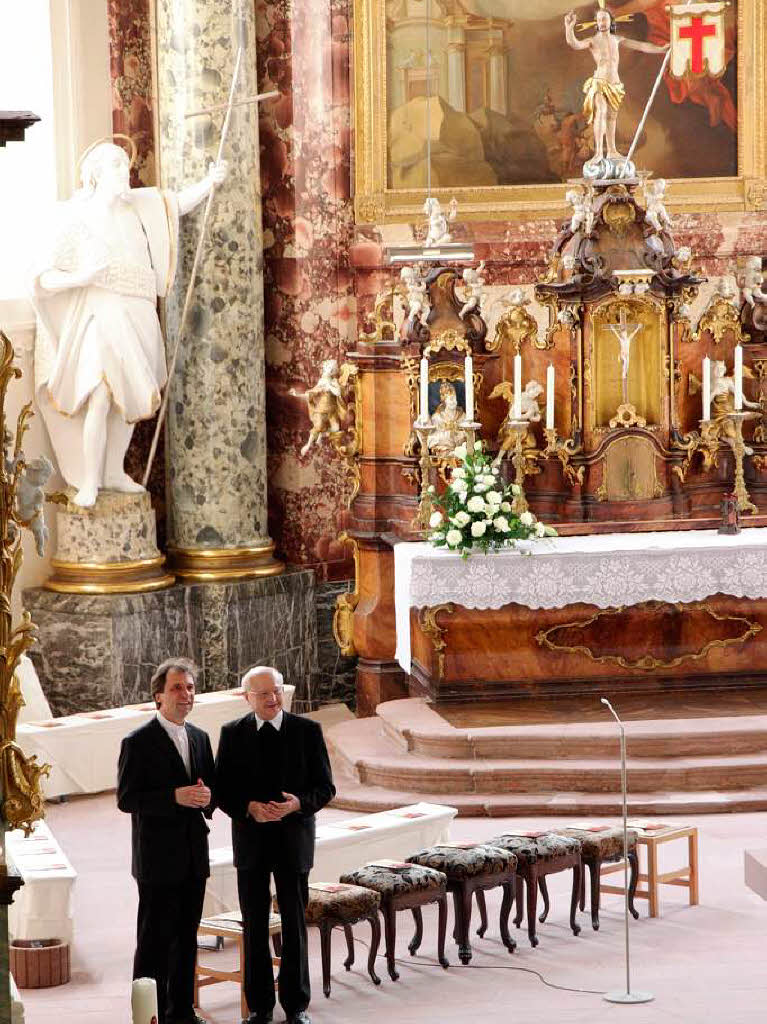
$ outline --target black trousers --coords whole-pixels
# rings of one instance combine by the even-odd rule
[[[277,897],[282,924],[282,950],[278,982],[279,1002],[288,1017],[308,1008],[310,1000],[310,988],[305,910],[308,899],[308,874],[280,868],[268,869],[239,869],[237,873],[239,898],[243,921],[243,963],[245,996],[250,1012],[266,1013],[275,1007],[275,994],[268,929],[271,899],[270,890],[270,874],[274,875]]]
[[[175,1021],[192,1021],[194,1012],[193,1002],[197,931],[201,917],[207,879],[194,877],[178,885],[163,885],[138,882],[139,898],[137,921],[137,945],[134,960],[133,977],[155,978],[157,985],[159,1024],[168,1024]]]

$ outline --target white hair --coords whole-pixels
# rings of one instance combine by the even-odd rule
[[[270,666],[254,666],[245,673],[241,680],[241,685],[244,690],[248,690],[250,679],[257,675],[264,674],[270,674],[275,685],[280,688],[284,688],[284,679],[282,673]]]

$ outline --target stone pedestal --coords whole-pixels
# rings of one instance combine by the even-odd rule
[[[65,491],[68,501],[57,508],[58,541],[56,555],[51,560],[53,575],[45,584],[47,589],[59,592],[99,594],[122,592],[146,592],[165,588],[174,583],[174,577],[165,571],[165,560],[157,548],[155,516],[148,493],[129,494],[108,490],[100,491],[94,507],[84,508],[71,502],[76,490],[70,487]]]
[[[39,628],[40,641],[29,653],[55,716],[149,700],[149,681],[156,666],[169,655],[189,656],[202,668],[198,686],[202,692],[236,687],[247,668],[257,664],[274,665],[284,674],[286,683],[297,686],[293,709],[303,712],[313,703],[317,656],[317,625],[314,572],[305,570],[268,578],[228,584],[180,585],[154,593],[95,596],[55,593],[38,588],[23,591],[24,605]]]

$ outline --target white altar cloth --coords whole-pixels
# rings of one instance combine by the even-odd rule
[[[506,549],[484,555],[478,552],[464,561],[459,555],[422,543],[399,543],[394,546],[395,574],[396,659],[407,673],[411,670],[410,609],[451,602],[472,609],[497,609],[511,602],[534,608],[557,608],[581,602],[606,608],[637,604],[652,600],[674,603],[698,601],[717,593],[755,599],[767,597],[767,529],[751,528],[731,537],[713,530],[643,533],[625,533],[553,538],[525,544],[525,551]]]
[[[37,821],[31,835],[26,839],[22,830],[10,831],[6,837],[7,852],[26,883],[17,892],[8,910],[9,933],[12,938],[28,940],[57,938],[71,944],[73,936],[73,889],[77,874],[45,822]]]
[[[427,803],[420,803],[390,810],[317,826],[314,864],[309,881],[322,882],[336,882],[340,875],[373,860],[383,858],[399,860],[424,848],[449,839],[451,822],[458,812],[454,807]],[[232,847],[221,847],[210,850],[211,875],[208,880],[203,910],[203,918],[239,907]]]
[[[100,792],[115,789],[118,757],[122,739],[145,722],[156,711],[153,703],[143,704],[59,717],[40,722],[20,724],[17,728],[17,741],[27,756],[37,755],[39,763],[49,763],[52,767],[50,778],[41,780],[45,799],[72,794]],[[248,709],[241,690],[237,688],[232,690],[197,693],[189,721],[208,732],[215,754],[221,728],[226,723],[246,714]],[[290,710],[295,687],[285,685],[284,708]]]

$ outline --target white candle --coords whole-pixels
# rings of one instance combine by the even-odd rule
[[[742,347],[739,343],[735,348],[734,375],[734,405],[735,411],[742,411],[743,405],[743,352]]]
[[[521,354],[517,353],[514,358],[514,384],[513,413],[512,418],[515,420],[521,420]]]
[[[155,980],[150,978],[141,978],[133,981],[131,994],[132,1024],[156,1024],[158,1017],[157,990]]]
[[[554,399],[555,373],[553,364],[549,364],[547,371],[546,400],[546,430],[554,430]]]
[[[429,421],[429,366],[428,359],[424,357],[420,362],[420,401],[419,418],[420,422],[425,423]]]
[[[465,364],[464,368],[465,374],[465,412],[467,421],[473,422],[474,418],[474,404],[473,381],[473,363],[471,355],[465,356]]]
[[[710,360],[707,356],[703,358],[702,381],[702,419],[707,422],[711,417],[711,373]]]

